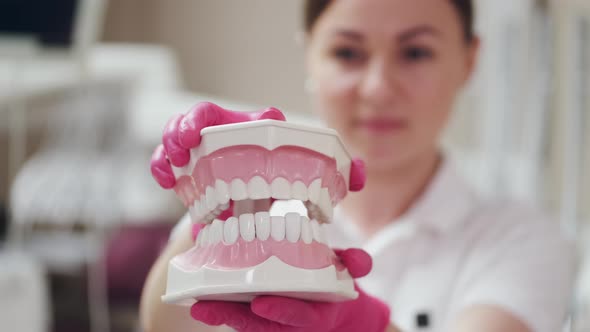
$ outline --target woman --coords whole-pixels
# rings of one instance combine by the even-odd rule
[[[349,195],[335,212],[331,243],[337,248],[361,247],[371,254],[373,261],[372,273],[357,281],[362,296],[357,300],[342,304],[317,304],[271,297],[258,299],[250,305],[223,303],[198,303],[191,309],[192,317],[211,325],[226,324],[242,331],[411,331],[558,332],[564,319],[574,273],[573,248],[560,237],[557,227],[532,210],[507,202],[490,202],[479,197],[455,172],[439,146],[440,134],[447,123],[456,96],[471,76],[476,62],[479,40],[474,34],[472,2],[467,0],[349,0],[311,1],[306,3],[306,55],[310,91],[317,111],[327,125],[337,130],[351,151],[365,160],[367,176],[364,190]],[[142,321],[147,331],[206,331],[205,327],[189,320],[187,311],[160,304],[159,297],[163,292],[167,261],[192,245],[186,229],[174,240],[153,269],[146,285],[142,306]],[[165,135],[164,144],[154,155],[152,171],[162,186],[170,186],[169,163],[180,164],[187,147],[173,138],[206,125],[194,112],[188,115],[194,125],[188,127],[182,116],[173,119]],[[356,278],[366,274],[371,263],[360,251],[341,252],[342,260]]]

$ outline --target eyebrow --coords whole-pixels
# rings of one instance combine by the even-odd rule
[[[334,34],[334,35],[343,37],[357,41],[362,41],[364,37],[362,36],[364,35],[356,31],[347,29],[338,29]]]
[[[440,31],[429,25],[421,25],[407,30],[398,35],[397,38],[400,42],[404,42],[421,35],[427,35],[440,36]]]
[[[399,34],[396,39],[401,42],[405,42],[411,39],[421,35],[427,35],[440,36],[440,31],[429,25],[421,25],[409,29]],[[344,29],[338,29],[334,34],[334,35],[347,38],[356,41],[361,41],[365,38],[363,34],[354,30]]]

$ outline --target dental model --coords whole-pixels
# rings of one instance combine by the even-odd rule
[[[357,298],[353,280],[327,244],[325,224],[331,222],[334,207],[347,195],[349,189],[358,186],[358,177],[362,177],[362,164],[351,159],[335,131],[292,124],[275,120],[254,121],[209,127],[202,130],[200,146],[190,150],[190,162],[182,168],[173,167],[176,183],[174,190],[187,208],[194,223],[203,224],[193,248],[173,258],[169,264],[167,287],[163,300],[168,303],[191,305],[197,300],[251,301],[256,295],[278,295],[317,301],[340,301]],[[307,212],[288,211],[284,213],[273,213],[270,205],[296,201],[307,208]]]

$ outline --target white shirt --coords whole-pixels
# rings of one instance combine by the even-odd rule
[[[334,223],[329,231],[330,243],[335,248],[361,247],[372,255],[374,262],[372,273],[357,281],[364,290],[386,302],[391,307],[393,323],[404,331],[448,331],[456,315],[469,306],[481,304],[498,306],[519,318],[535,332],[561,332],[565,318],[575,274],[574,246],[560,235],[559,227],[534,210],[511,202],[492,202],[481,199],[454,171],[447,161],[440,169],[422,197],[404,216],[369,239],[362,238],[360,230],[337,208],[335,212]],[[417,320],[420,313],[428,316],[429,324],[428,328],[418,328]]]

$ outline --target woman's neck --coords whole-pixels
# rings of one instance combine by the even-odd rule
[[[365,234],[369,237],[408,211],[425,190],[438,169],[441,159],[438,154],[429,154],[406,163],[394,169],[379,172],[367,168],[367,179],[364,189],[357,193],[350,193],[341,203],[341,207],[347,215],[351,217],[352,221],[364,230]]]

